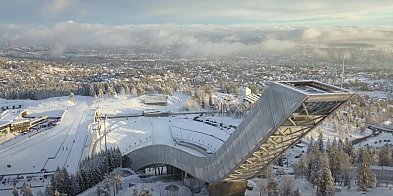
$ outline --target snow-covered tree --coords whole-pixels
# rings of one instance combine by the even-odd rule
[[[379,165],[382,166],[390,166],[392,162],[392,151],[391,147],[387,144],[385,144],[381,149],[379,153]]]
[[[95,92],[93,84],[90,84],[89,87],[89,96],[95,97],[96,95],[96,90]]]
[[[320,181],[320,185],[318,188],[318,195],[325,196],[330,196],[334,195],[334,183],[332,175],[329,166],[329,162],[326,153],[324,153],[322,157],[323,161],[323,165],[321,178]]]
[[[75,195],[79,193],[80,191],[80,189],[78,179],[74,174],[71,174],[70,177],[71,187],[71,191],[69,191],[73,194],[71,195]]]
[[[98,98],[102,98],[104,93],[103,89],[101,88],[99,88],[98,93]]]
[[[16,186],[14,186],[12,193],[13,196],[19,196],[18,189],[17,191]]]
[[[104,176],[109,172],[110,172],[115,168],[120,167],[122,162],[122,158],[120,150],[117,148],[108,149],[108,152],[104,151],[98,153],[92,156],[87,158],[81,162],[80,167],[75,177],[77,181],[77,185],[73,185],[73,187],[77,187],[79,193],[87,189],[92,187],[101,181],[104,180]]]
[[[338,148],[338,147],[334,140],[332,144],[331,143],[331,148],[329,154],[329,159],[331,172],[334,178],[334,181],[337,182],[342,173],[341,168],[342,170],[342,164],[344,156],[343,150]]]
[[[308,162],[308,168],[306,173],[307,175],[307,180],[312,184],[315,186],[319,186],[320,181],[319,179],[321,175],[322,161],[322,154],[320,150],[318,145],[313,145],[308,148],[310,148],[308,154],[307,152]]]
[[[52,181],[53,175],[50,179],[50,180],[49,184],[45,187],[45,193],[44,191],[45,196],[53,196],[54,194],[54,190],[52,188],[51,183],[53,180]]]
[[[278,196],[279,194],[279,190],[277,181],[273,178],[269,179],[266,187],[268,192],[268,196]]]
[[[352,144],[348,139],[347,137],[344,142],[344,146],[343,150],[347,155],[352,156],[353,151],[353,147]]]
[[[360,187],[363,191],[367,191],[368,188],[372,188],[374,186],[375,180],[375,179],[371,171],[372,155],[370,151],[370,149],[366,148],[367,149],[363,149],[362,158],[363,161],[360,166],[359,170],[358,183]]]
[[[133,96],[137,96],[138,94],[137,93],[137,89],[134,87],[133,87],[130,92],[131,95]]]
[[[59,169],[61,168],[57,168],[54,173],[52,178],[51,179],[51,187],[53,191],[57,191],[62,194],[66,194],[70,195],[72,194],[72,190],[70,177],[68,172],[65,168]]]
[[[122,86],[120,88],[120,92],[118,93],[122,96],[125,96],[126,94],[125,88]]]
[[[72,102],[75,102],[75,97],[74,93],[71,92],[69,96],[69,100]]]
[[[302,156],[299,161],[297,165],[297,174],[298,172],[301,176],[305,176],[306,174],[306,173],[308,166],[308,160],[307,156]]]
[[[112,195],[110,193],[110,191],[105,184],[105,183],[103,184],[99,184],[97,187],[97,192],[96,192],[98,196],[108,196]]]
[[[193,110],[197,110],[201,109],[201,106],[199,101],[198,100],[198,99],[193,98],[189,98],[186,102],[184,106],[183,107],[184,110],[188,111]]]
[[[267,191],[266,193],[267,187],[266,189],[267,185],[265,180],[260,180],[259,185],[258,183],[259,192],[259,196],[266,195]]]
[[[324,147],[323,136],[322,132],[320,132],[318,138],[317,144],[318,144],[319,151],[323,152],[324,151]]]
[[[125,94],[129,95],[127,94],[130,94],[130,90],[129,85],[125,84],[127,85],[124,85],[125,93]]]
[[[113,173],[109,175],[109,180],[112,182],[113,186],[114,189],[116,193],[120,190],[122,190],[122,186],[123,180],[122,176],[118,173]]]
[[[281,195],[291,195],[293,191],[293,176],[289,175],[284,175],[282,179],[280,191],[281,193]]]
[[[24,183],[22,186],[21,192],[22,196],[33,196],[32,192],[28,184]]]
[[[116,93],[113,88],[113,86],[108,86],[108,94],[112,97],[113,97],[117,94]]]
[[[313,137],[311,136],[309,144],[307,149],[307,153],[308,153],[312,150],[310,149],[314,149],[313,148],[315,144],[314,145],[315,142]]]

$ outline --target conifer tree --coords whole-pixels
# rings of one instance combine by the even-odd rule
[[[75,97],[74,93],[71,92],[69,96],[69,100],[72,102],[75,102]]]
[[[324,150],[323,136],[322,132],[320,132],[318,138],[318,142],[317,142],[319,150],[319,151],[323,152]]]
[[[17,191],[16,186],[14,186],[12,193],[13,196],[19,196],[18,189]]]
[[[96,93],[92,84],[90,84],[89,87],[89,91],[88,95],[94,97],[96,96]]]
[[[284,175],[281,182],[281,186],[280,191],[281,191],[281,195],[291,195],[293,191],[292,192],[293,186],[293,177],[289,175]]]
[[[353,147],[351,142],[349,141],[347,137],[346,138],[344,142],[344,149],[343,149],[345,153],[349,155],[350,156],[352,155]]]
[[[314,140],[312,136],[311,136],[309,145],[307,151],[307,153],[309,153],[314,145]]]
[[[25,182],[22,186],[21,192],[22,194],[22,196],[33,196],[32,192],[29,186],[29,184],[28,186]]]
[[[368,188],[372,188],[374,185],[375,181],[374,176],[373,176],[371,171],[372,155],[370,151],[370,149],[363,149],[363,153],[362,159],[363,161],[359,169],[359,180],[358,178],[359,183],[358,183],[360,187],[363,191],[367,191]]]
[[[329,153],[330,153],[331,149],[331,142],[329,138],[326,143],[326,152]]]
[[[342,168],[344,153],[342,149],[335,148],[331,148],[331,152],[329,153],[330,155],[330,160],[329,158],[331,172],[333,176],[334,180],[336,183],[342,174]]]
[[[78,179],[74,174],[72,174],[70,175],[71,187],[71,195],[78,195],[76,194],[80,193],[80,189]]]
[[[320,181],[320,185],[318,189],[318,195],[325,196],[330,196],[334,195],[334,183],[333,179],[329,166],[329,162],[326,154],[324,153],[322,157],[323,163],[322,173]]]
[[[306,174],[306,173],[308,166],[309,163],[307,162],[309,162],[307,156],[302,156],[299,161],[297,167],[298,171],[298,173],[299,171],[301,176],[305,176]]]
[[[381,149],[379,153],[379,165],[382,166],[390,166],[392,161],[392,152],[391,147],[387,144],[385,144]]]
[[[267,188],[266,186],[268,192],[268,196],[277,196],[279,195],[278,184],[274,178],[272,178],[268,180]]]
[[[307,180],[312,184],[315,186],[318,186],[319,184],[319,179],[321,171],[320,169],[322,168],[321,156],[321,152],[319,150],[319,146],[315,145],[313,145],[313,147],[312,145],[308,154],[307,154],[309,162],[308,163],[307,176]]]
[[[61,169],[58,167],[51,178],[51,183],[52,191],[53,191],[57,190],[59,193],[70,194],[68,195],[72,194],[71,186],[71,182],[70,177],[68,171],[64,168]]]

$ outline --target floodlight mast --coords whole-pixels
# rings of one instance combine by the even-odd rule
[[[106,168],[106,172],[109,176],[109,159],[107,145],[107,139],[106,134],[107,136],[106,127],[107,114],[105,114],[104,123],[104,143],[105,147],[106,159],[106,165],[105,163]]]
[[[340,86],[342,89],[344,80],[345,64],[345,53],[343,56],[342,63],[342,67],[341,82]]]

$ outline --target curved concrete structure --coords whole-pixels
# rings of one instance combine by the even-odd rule
[[[260,171],[271,163],[276,158],[314,128],[337,109],[341,105],[349,99],[354,94],[343,89],[313,81],[302,81],[298,82],[275,82],[269,83],[258,102],[254,106],[238,127],[223,145],[214,153],[206,157],[200,157],[196,156],[172,146],[160,145],[152,145],[135,150],[127,155],[133,160],[133,168],[137,169],[156,164],[168,164],[178,168],[203,181],[210,182],[233,181],[239,181],[249,179],[255,177]]]

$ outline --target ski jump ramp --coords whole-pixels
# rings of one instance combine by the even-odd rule
[[[345,102],[353,96],[353,93],[340,88],[315,81],[285,81],[281,82],[270,82],[261,97],[251,109],[239,126],[221,147],[214,153],[205,157],[196,156],[175,147],[166,145],[152,145],[138,149],[128,154],[132,161],[132,168],[138,169],[152,165],[159,164],[166,164],[174,166],[203,181],[207,182],[242,181],[255,177],[274,160],[278,157],[299,140],[317,126]]]

